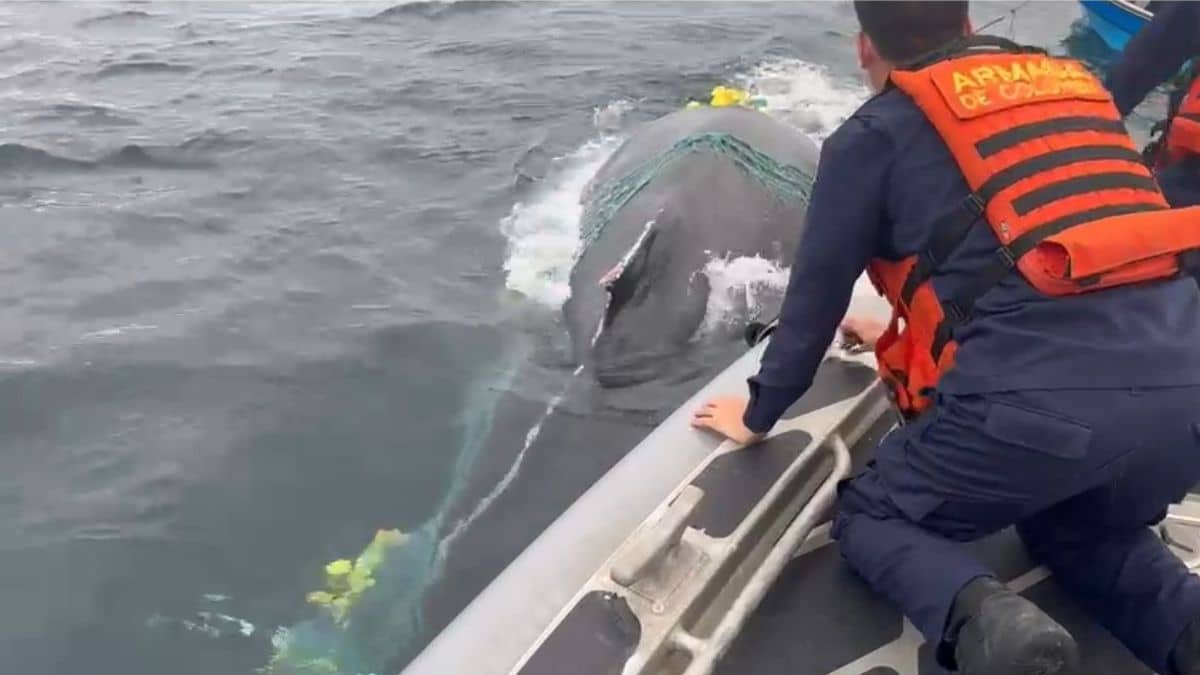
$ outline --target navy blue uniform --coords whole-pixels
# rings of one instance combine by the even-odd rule
[[[1126,116],[1141,102],[1150,91],[1175,75],[1188,60],[1200,55],[1200,2],[1160,2],[1155,4],[1153,20],[1132,38],[1118,60],[1110,69],[1106,83],[1122,116]],[[1159,171],[1157,177],[1164,195],[1172,206],[1180,207],[1200,204],[1200,158],[1176,164]],[[1178,89],[1172,95],[1169,107],[1173,110],[1184,92]]]
[[[1150,664],[1162,667],[1174,637],[1200,610],[1200,584],[1145,528],[1200,478],[1200,299],[1195,282],[1183,278],[1055,299],[1043,297],[1015,272],[979,300],[974,318],[956,331],[957,364],[941,381],[933,410],[887,436],[867,470],[841,486],[834,531],[846,559],[875,589],[892,599],[931,641],[938,641],[953,597],[969,580],[989,572],[952,542],[971,540],[1016,523],[1032,550],[1061,574],[1097,617]],[[824,144],[803,240],[797,250],[783,310],[759,371],[750,381],[752,399],[744,420],[752,430],[765,431],[807,388],[846,310],[854,283],[872,257],[898,260],[925,249],[937,217],[960,203],[969,191],[946,146],[913,102],[896,89],[870,99]],[[939,297],[952,297],[991,257],[999,241],[981,224],[933,281]]]

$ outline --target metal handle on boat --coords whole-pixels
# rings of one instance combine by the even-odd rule
[[[1165,521],[1177,523],[1184,525],[1196,527],[1200,527],[1200,508],[1195,504],[1185,504],[1174,504],[1169,507]]]
[[[1176,554],[1181,558],[1189,570],[1195,571],[1200,568],[1200,552],[1196,547],[1200,542],[1200,538],[1193,534],[1184,541],[1175,540],[1170,530],[1170,525],[1176,525],[1191,529],[1193,532],[1200,527],[1200,503],[1193,499],[1189,498],[1177,504],[1173,504],[1169,507],[1167,516],[1155,528],[1164,542],[1176,550]]]
[[[693,485],[687,485],[680,492],[653,526],[644,530],[632,540],[611,567],[610,576],[617,583],[625,587],[630,587],[640,579],[654,566],[664,559],[673,547],[678,544],[691,516],[704,496],[703,490]]]
[[[676,647],[691,653],[692,658],[683,675],[710,675],[718,661],[723,655],[799,547],[833,504],[838,482],[850,474],[851,457],[848,445],[839,434],[829,437],[826,447],[833,453],[834,465],[829,475],[777,541],[760,566],[749,579],[741,594],[734,601],[708,638],[698,638],[678,627],[672,639]]]
[[[765,323],[756,321],[748,323],[744,330],[743,337],[748,347],[754,347],[760,343],[774,332],[778,324],[778,316],[773,319]]]

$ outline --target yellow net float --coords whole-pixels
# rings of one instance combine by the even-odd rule
[[[697,101],[689,101],[686,107],[690,109],[704,106],[715,107],[722,107],[739,106],[760,109],[765,108],[766,102],[761,98],[752,96],[746,90],[718,85],[710,92],[710,99],[707,104]]]
[[[309,603],[327,608],[337,625],[344,624],[349,610],[359,599],[365,591],[375,585],[373,574],[385,556],[387,549],[404,543],[406,536],[398,530],[379,530],[372,541],[355,561],[344,559],[335,560],[326,565],[326,589],[310,592],[306,598]]]

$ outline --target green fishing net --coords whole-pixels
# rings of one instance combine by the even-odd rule
[[[581,223],[581,251],[597,239],[604,228],[624,206],[668,167],[696,153],[710,153],[726,158],[784,201],[807,200],[811,194],[813,178],[804,171],[794,166],[781,163],[730,134],[717,132],[706,132],[687,136],[625,176],[610,181],[598,187],[583,216]]]

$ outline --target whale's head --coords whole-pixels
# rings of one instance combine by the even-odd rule
[[[576,286],[593,286],[579,289],[581,297],[574,307],[567,307],[568,322],[577,356],[588,364],[597,382],[604,387],[630,386],[654,379],[691,339],[705,318],[710,285],[696,257],[677,242],[682,230],[677,221],[657,219],[649,222],[635,242],[596,279],[577,281]],[[592,312],[581,311],[589,302],[583,298],[592,294]]]

